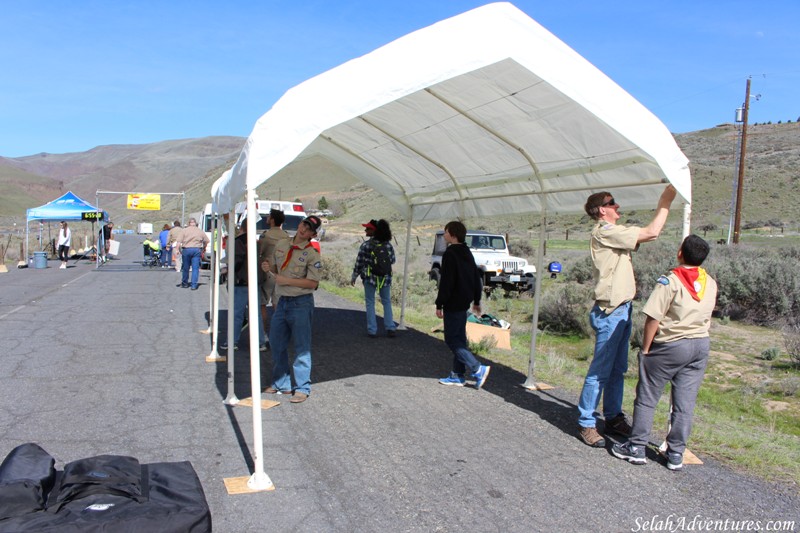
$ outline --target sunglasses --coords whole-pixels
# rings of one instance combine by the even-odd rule
[[[601,205],[601,207],[605,207],[609,206],[618,205],[613,197]]]

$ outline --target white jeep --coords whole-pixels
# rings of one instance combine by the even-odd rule
[[[468,230],[465,241],[474,256],[476,264],[483,273],[484,292],[488,295],[495,288],[503,288],[506,292],[515,291],[521,292],[528,291],[533,292],[535,280],[535,267],[523,258],[510,256],[505,236],[476,230]],[[444,239],[444,232],[441,230],[436,233],[429,274],[430,279],[439,283],[442,257],[447,245]]]

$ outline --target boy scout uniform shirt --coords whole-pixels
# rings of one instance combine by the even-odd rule
[[[659,322],[659,327],[653,341],[659,344],[687,338],[697,338],[708,337],[712,313],[716,304],[717,292],[717,284],[711,277],[707,276],[704,296],[699,302],[694,299],[689,291],[683,284],[674,272],[670,274],[659,279],[642,312]]]
[[[281,275],[296,279],[309,279],[320,282],[322,267],[320,254],[309,242],[302,248],[294,246],[291,239],[279,241],[276,245],[273,265]],[[275,293],[277,297],[294,297],[313,293],[315,289],[276,284]]]
[[[613,224],[600,220],[592,230],[590,247],[594,270],[594,277],[597,281],[595,289],[595,298],[599,307],[605,311],[613,310],[620,305],[633,299],[636,291],[635,282],[631,258],[631,252],[637,248],[640,228],[633,226],[629,227]]]
[[[280,228],[276,227],[272,227],[268,231],[263,232],[259,240],[259,245],[263,247],[263,256],[260,252],[260,256],[269,259],[273,257],[276,245],[279,241],[289,239],[291,238],[287,232]]]

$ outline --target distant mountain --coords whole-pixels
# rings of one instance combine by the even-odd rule
[[[245,142],[244,137],[219,137],[179,140],[140,145],[116,145],[100,146],[86,152],[65,154],[41,154],[17,158],[0,158],[0,216],[24,217],[25,209],[53,199],[69,189],[93,203],[97,190],[148,192],[186,192],[186,213],[197,211],[210,199],[210,187],[222,172],[233,165]],[[796,226],[800,216],[797,209],[797,190],[800,185],[800,123],[749,125],[743,210],[743,223],[752,225],[785,224]],[[726,226],[729,218],[736,156],[739,143],[739,130],[729,123],[708,129],[676,135],[676,141],[689,159],[693,178],[693,226],[710,225]],[[290,166],[261,186],[257,192],[263,198],[300,199],[313,209],[321,197],[351,213],[365,212],[376,207],[375,193],[338,169],[326,167],[324,162],[311,159]],[[102,206],[124,210],[124,197],[102,199]],[[359,200],[363,195],[367,205],[362,207]],[[387,208],[382,199],[377,199],[378,204]]]
[[[196,139],[175,140],[141,145],[114,145],[100,146],[85,152],[61,154],[42,153],[37,155],[14,158],[0,158],[0,198],[15,198],[14,203],[0,202],[0,215],[24,215],[24,209],[54,199],[68,190],[93,203],[98,190],[128,192],[180,192],[192,188],[192,183],[206,178],[209,171],[221,167],[227,168],[234,162],[243,147],[245,138],[219,136]],[[124,197],[102,199],[110,205],[123,205]]]

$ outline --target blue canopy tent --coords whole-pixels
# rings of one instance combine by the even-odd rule
[[[29,222],[38,220],[41,221],[62,220],[66,221],[79,220],[84,220],[83,213],[101,213],[100,218],[91,220],[103,221],[108,219],[107,213],[90,204],[70,191],[52,201],[41,206],[27,209],[26,214],[27,218],[26,223],[26,240],[25,257],[29,257],[28,243],[29,229]],[[40,237],[40,250],[42,245]]]

